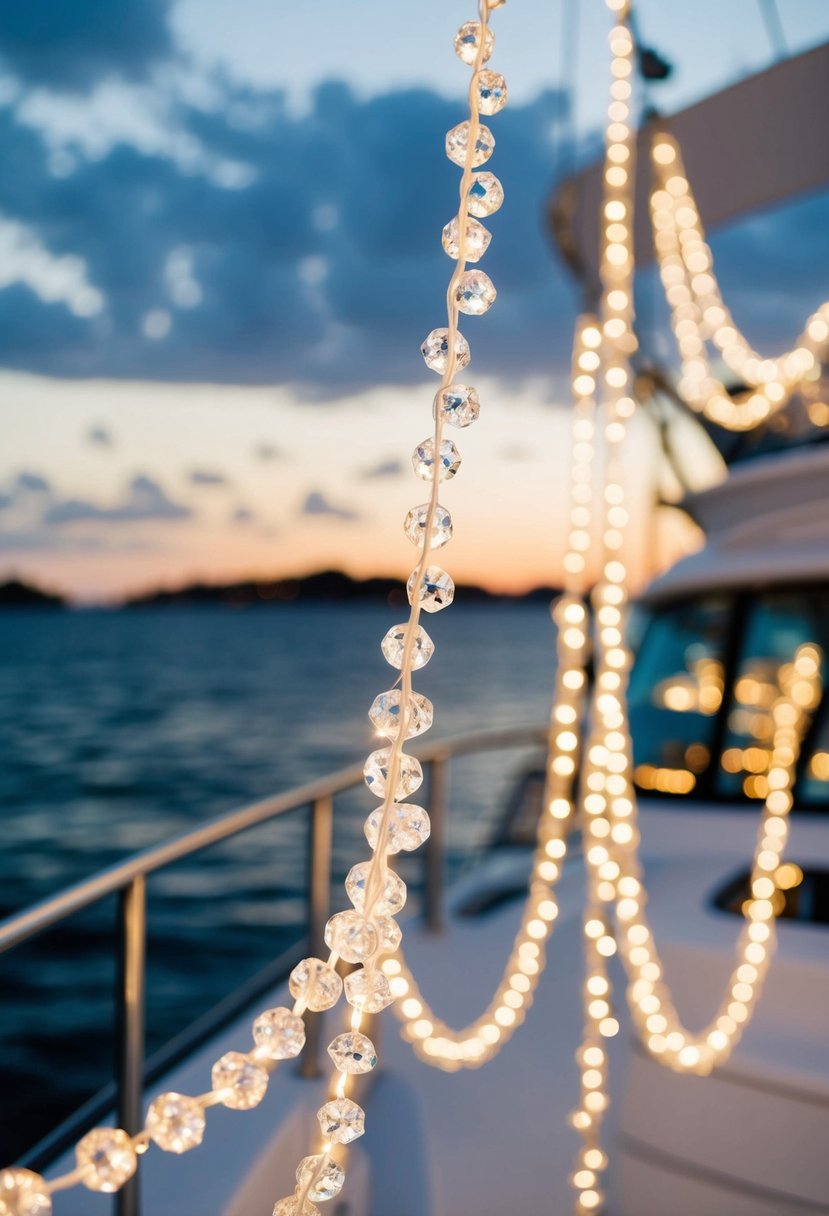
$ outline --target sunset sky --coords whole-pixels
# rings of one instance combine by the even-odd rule
[[[443,296],[452,265],[440,249],[440,229],[454,212],[458,170],[443,157],[443,133],[462,118],[467,71],[451,52],[453,30],[470,15],[470,4],[425,0],[415,9],[385,0],[232,0],[31,0],[7,9],[0,27],[0,574],[30,577],[86,601],[106,601],[160,584],[299,573],[334,565],[356,574],[408,574],[415,554],[401,533],[402,516],[427,493],[410,471],[410,450],[428,433],[435,378],[422,364],[418,344],[431,328],[444,324]],[[580,2],[574,111],[566,124],[562,92],[562,0],[515,0],[496,13],[496,67],[509,79],[511,106],[491,123],[498,144],[490,165],[508,194],[484,263],[500,293],[492,313],[463,323],[474,358],[466,379],[478,387],[483,406],[479,424],[453,435],[463,457],[462,470],[446,491],[457,534],[445,562],[456,578],[514,590],[559,579],[569,452],[566,378],[576,296],[543,231],[541,210],[556,174],[594,147],[606,99],[606,17],[602,0]],[[713,236],[718,271],[733,310],[755,342],[770,353],[791,345],[806,316],[827,294],[829,203],[823,193]],[[654,95],[667,112],[769,63],[773,55],[759,4],[641,0],[637,10],[642,34],[676,64],[675,78]],[[648,519],[655,439],[644,419],[631,440],[630,481],[637,491],[637,565],[641,576],[655,545],[662,561],[690,538],[671,520],[656,539]],[[786,48],[796,51],[829,38],[826,0],[779,0]],[[688,431],[685,440],[700,481],[716,467]]]

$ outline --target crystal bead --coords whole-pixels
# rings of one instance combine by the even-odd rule
[[[318,958],[305,958],[292,970],[289,980],[289,990],[295,1000],[304,1000],[307,1007],[312,1011],[319,1012],[329,1009],[337,1003],[342,992],[342,980],[335,970]]]
[[[419,600],[422,610],[432,613],[439,611],[452,603],[455,589],[454,580],[438,565],[430,565],[426,570],[419,590]],[[407,583],[407,591],[410,604],[411,603],[417,579],[417,571],[413,571]],[[410,793],[420,785],[419,780],[417,784],[394,796],[398,798]]]
[[[370,1014],[378,1013],[391,1004],[394,998],[391,993],[388,979],[381,971],[374,969],[368,972],[361,968],[351,973],[346,979],[345,984],[346,998],[351,1005],[362,1012]]]
[[[404,531],[408,539],[415,545],[421,549],[425,547],[426,528],[430,512],[430,503],[425,503],[411,509],[407,514],[404,521]],[[431,548],[441,548],[451,540],[453,531],[450,513],[438,503],[431,518],[430,542]]]
[[[439,374],[444,374],[449,364],[449,329],[444,327],[432,330],[421,345],[421,352],[426,363],[429,368]],[[468,341],[457,331],[455,337],[455,369],[465,368],[469,364],[471,356]]]
[[[335,1037],[329,1045],[328,1053],[336,1068],[342,1073],[361,1074],[371,1071],[377,1063],[376,1051],[372,1042],[367,1036],[359,1032],[348,1031]]]
[[[463,274],[458,282],[455,293],[455,300],[460,311],[469,315],[480,315],[487,312],[496,299],[497,292],[490,278],[485,272],[478,270],[468,270]]]
[[[408,625],[402,624],[391,627],[385,636],[381,644],[382,653],[390,665],[398,670],[402,668],[405,652],[405,648]],[[414,638],[411,649],[411,667],[416,670],[423,667],[433,655],[435,647],[433,642],[422,626],[418,626]]]
[[[319,1170],[317,1177],[310,1185],[307,1194],[310,1200],[321,1202],[334,1198],[341,1190],[345,1180],[344,1171],[336,1162],[330,1159],[323,1165],[324,1157],[320,1154],[302,1158],[296,1171],[296,1178],[300,1188],[304,1188]]]
[[[76,1148],[76,1160],[78,1168],[83,1171],[82,1181],[90,1190],[111,1193],[117,1191],[135,1173],[137,1166],[137,1156],[130,1137],[125,1130],[114,1128],[96,1128],[81,1139]]]
[[[376,895],[369,914],[380,916],[395,916],[405,905],[407,893],[406,885],[398,875],[387,869],[382,888]],[[358,911],[365,911],[365,896],[372,863],[368,861],[353,865],[345,880],[345,888],[351,902]]]
[[[371,753],[366,762],[363,771],[366,784],[377,797],[385,798],[389,767],[392,749],[384,748]],[[396,786],[393,795],[395,800],[406,797],[421,786],[423,779],[422,767],[415,757],[401,753]],[[431,571],[438,567],[430,567]]]
[[[471,130],[471,125],[469,121],[464,121],[453,128],[447,133],[445,143],[446,154],[449,159],[462,168],[466,168]],[[495,146],[495,140],[489,128],[483,124],[479,124],[473,147],[471,165],[475,167],[482,165],[491,157]]]
[[[492,172],[484,171],[474,176],[467,195],[469,213],[473,216],[482,217],[489,216],[495,212],[502,206],[504,199],[504,190],[498,178]],[[469,262],[473,259],[466,257]]]
[[[452,440],[442,440],[439,449],[439,459],[435,462],[435,451],[433,437],[428,437],[415,448],[412,457],[412,463],[416,475],[425,481],[433,481],[436,463],[439,481],[450,480],[457,472],[461,463],[461,458],[457,448]]]
[[[328,1102],[319,1110],[317,1115],[322,1134],[325,1138],[336,1143],[349,1144],[364,1134],[365,1128],[365,1115],[363,1109],[349,1098],[339,1098]]]
[[[390,738],[396,738],[399,732],[403,701],[402,690],[393,689],[382,693],[373,701],[368,715],[377,732]],[[411,694],[410,705],[405,738],[411,738],[421,734],[430,729],[433,721],[433,705],[423,694]]]
[[[305,1042],[305,1027],[302,1019],[286,1007],[276,1007],[266,1011],[257,1017],[253,1025],[253,1037],[255,1042],[265,1055],[272,1059],[286,1059],[296,1057],[303,1049]]]
[[[507,103],[508,95],[506,82],[503,75],[489,70],[483,70],[478,73],[475,84],[478,95],[478,106],[480,113],[489,116],[495,115],[503,109]]]
[[[378,954],[392,954],[396,952],[402,940],[402,931],[393,917],[376,917],[375,924],[379,939]]]
[[[428,813],[417,805],[405,803],[394,803],[388,809],[388,823],[384,850],[391,855],[403,851],[414,851],[429,838],[430,824]],[[382,815],[382,810],[378,808],[367,817],[365,824],[365,835],[372,849],[376,849],[379,838]]]
[[[299,1194],[295,1194],[282,1199],[277,1202],[273,1210],[273,1216],[300,1216],[300,1201]],[[307,1198],[302,1204],[301,1216],[320,1216],[319,1209]]]
[[[373,924],[365,919],[361,913],[350,909],[335,914],[327,922],[324,934],[326,944],[345,961],[354,963],[363,962],[377,951],[378,945],[378,933]]]
[[[211,1076],[211,1083],[213,1091],[221,1095],[221,1103],[230,1109],[245,1110],[253,1108],[261,1102],[267,1090],[269,1077],[267,1071],[240,1052],[232,1051],[222,1056],[213,1066]]]
[[[196,1099],[173,1092],[161,1095],[152,1102],[147,1113],[146,1129],[151,1139],[163,1150],[180,1154],[198,1146],[201,1142],[205,1131],[205,1119],[203,1109]]]
[[[480,403],[476,388],[459,383],[452,383],[439,392],[437,400],[437,407],[446,423],[455,427],[464,428],[470,425],[477,420],[480,414]]]
[[[51,1198],[47,1192],[45,1180],[39,1175],[27,1169],[21,1168],[7,1168],[0,1171],[0,1216],[50,1216],[52,1209]]]
[[[466,221],[464,243],[464,261],[470,263],[477,263],[487,250],[491,240],[491,234],[487,228],[469,215]],[[461,252],[460,241],[459,222],[456,215],[442,230],[442,244],[445,252],[453,259],[458,260]]]
[[[474,21],[467,21],[460,28],[454,38],[454,46],[456,53],[461,60],[469,66],[473,66],[476,62],[481,36],[481,23]],[[489,61],[494,48],[494,35],[491,29],[487,26],[484,37],[484,46],[482,62]]]

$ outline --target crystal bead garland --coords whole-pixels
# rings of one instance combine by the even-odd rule
[[[482,1066],[494,1057],[521,1025],[545,966],[545,948],[558,912],[554,889],[562,872],[573,815],[573,790],[580,746],[580,730],[588,684],[585,669],[588,646],[587,614],[582,598],[586,575],[590,515],[597,353],[602,337],[595,317],[587,315],[577,321],[573,348],[572,389],[574,401],[568,546],[564,561],[565,593],[553,607],[557,625],[555,686],[548,738],[548,755],[544,799],[545,814],[540,815],[528,895],[513,946],[494,996],[480,1017],[462,1029],[451,1028],[430,1008],[401,952],[381,965],[398,1000],[393,1009],[402,1024],[401,1033],[422,1061],[446,1071]]]
[[[350,1077],[371,1071],[378,1061],[374,1044],[360,1029],[364,1013],[379,1012],[395,998],[386,976],[377,966],[377,957],[397,951],[402,933],[393,917],[405,899],[405,886],[388,868],[387,855],[417,847],[429,837],[429,818],[423,808],[398,801],[416,790],[423,780],[419,761],[401,751],[405,739],[431,726],[432,704],[411,692],[412,671],[428,663],[435,646],[419,622],[420,611],[436,612],[452,603],[455,586],[449,574],[429,561],[432,547],[450,540],[452,521],[437,501],[438,486],[455,475],[461,463],[456,446],[442,436],[448,410],[455,411],[455,425],[466,426],[477,418],[480,407],[475,389],[451,384],[456,373],[469,363],[469,345],[458,331],[457,287],[467,268],[469,241],[478,260],[489,246],[490,234],[470,216],[474,166],[491,154],[495,140],[479,122],[477,78],[482,65],[491,55],[494,39],[487,23],[492,0],[480,0],[480,23],[467,22],[456,38],[456,51],[474,69],[469,89],[470,118],[447,138],[447,152],[456,162],[461,144],[465,150],[457,216],[444,234],[444,247],[457,264],[447,289],[448,327],[432,331],[422,346],[425,361],[443,377],[433,408],[434,432],[412,455],[415,474],[433,486],[429,503],[411,513],[407,531],[423,553],[407,584],[411,609],[408,623],[390,628],[381,645],[385,658],[400,674],[401,690],[390,690],[376,698],[370,717],[377,728],[391,739],[391,746],[371,753],[364,770],[367,785],[383,802],[366,820],[366,836],[372,850],[372,861],[353,867],[349,877],[354,909],[332,915],[325,929],[328,959],[305,958],[292,972],[289,985],[294,1005],[265,1011],[254,1021],[252,1051],[227,1053],[213,1066],[211,1090],[197,1097],[165,1092],[150,1102],[144,1129],[132,1136],[120,1129],[95,1129],[79,1144],[77,1169],[48,1181],[27,1169],[0,1169],[0,1210],[10,1216],[52,1216],[52,1194],[81,1183],[94,1190],[118,1190],[132,1173],[132,1163],[151,1145],[178,1155],[200,1145],[206,1130],[206,1109],[219,1104],[238,1110],[249,1109],[263,1099],[270,1076],[280,1061],[298,1056],[305,1043],[303,1011],[328,1009],[337,1003],[343,987],[335,969],[340,958],[363,966],[350,977],[345,992],[352,1011],[349,1030],[335,1038],[327,1049],[338,1074],[333,1097],[317,1112],[322,1139],[320,1151],[304,1158],[298,1167],[295,1193],[276,1202],[273,1216],[314,1216],[319,1203],[337,1196],[346,1178],[342,1163],[333,1157],[365,1132],[365,1112],[345,1094]],[[477,205],[488,215],[504,200],[500,183],[489,173]],[[451,405],[443,402],[451,385]]]
[[[480,70],[492,53],[495,39],[488,25],[489,2],[480,0],[478,22],[466,22],[455,37],[455,53],[473,69],[469,90],[469,117],[446,134],[446,156],[462,168],[458,215],[443,229],[443,246],[456,263],[447,291],[447,326],[433,329],[420,346],[426,366],[442,377],[435,397],[433,434],[418,445],[412,457],[414,473],[432,487],[428,501],[410,509],[402,524],[406,536],[422,553],[406,585],[411,610],[407,623],[391,627],[381,643],[382,654],[399,674],[396,687],[379,693],[369,709],[369,720],[388,745],[371,753],[364,768],[366,784],[382,803],[366,820],[365,831],[373,855],[351,868],[345,885],[354,910],[335,914],[326,928],[326,940],[334,954],[362,965],[346,979],[345,992],[352,1011],[348,1030],[336,1036],[327,1049],[338,1074],[333,1099],[319,1110],[322,1144],[299,1165],[295,1194],[278,1202],[275,1212],[293,1215],[338,1193],[345,1178],[341,1159],[331,1160],[336,1145],[339,1151],[364,1130],[364,1112],[346,1095],[350,1078],[371,1071],[378,1061],[375,1046],[361,1030],[363,1015],[377,1013],[393,1002],[396,992],[377,960],[399,948],[401,932],[394,919],[405,903],[406,887],[389,866],[388,855],[418,847],[429,835],[429,819],[424,809],[404,801],[419,785],[423,776],[418,761],[404,752],[405,741],[432,727],[433,707],[426,698],[412,691],[412,673],[429,662],[435,646],[419,622],[422,612],[435,613],[452,604],[455,586],[449,574],[431,560],[432,550],[448,545],[454,531],[450,513],[438,500],[439,488],[456,475],[462,461],[456,445],[442,436],[450,410],[456,425],[466,426],[477,418],[480,406],[474,388],[454,385],[455,376],[471,362],[470,345],[458,329],[458,310],[475,316],[488,310],[495,299],[495,288],[486,274],[467,271],[466,264],[483,256],[491,236],[470,214],[474,206],[484,215],[499,207],[504,194],[497,180],[489,173],[480,194],[473,197],[473,169],[488,160],[496,146],[491,131],[480,122],[479,111],[496,114],[507,101],[504,77]]]

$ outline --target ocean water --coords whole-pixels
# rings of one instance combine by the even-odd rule
[[[0,616],[0,912],[4,917],[129,854],[258,797],[283,790],[365,757],[375,743],[365,714],[374,696],[395,681],[378,648],[384,632],[404,615],[386,606],[286,605],[242,612],[222,608],[66,613],[5,611]],[[303,933],[307,817],[298,813],[253,831],[161,872],[149,881],[147,1048],[158,1048]],[[112,1077],[115,905],[112,899],[0,958],[0,1164],[12,1160]],[[551,696],[554,636],[549,614],[542,605],[459,605],[424,622],[438,649],[416,683],[435,703],[434,736],[545,721]],[[518,751],[467,758],[451,766],[448,866],[452,874],[486,847],[516,776],[532,753]],[[335,804],[335,877],[366,853],[361,824],[377,800],[361,789]],[[411,861],[406,876],[416,886],[418,874]]]

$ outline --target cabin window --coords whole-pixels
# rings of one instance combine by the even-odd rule
[[[826,649],[827,593],[816,591],[769,593],[747,599],[745,623],[739,657],[727,710],[722,747],[715,785],[715,792],[728,796],[743,794],[752,799],[764,799],[767,793],[767,773],[770,765],[773,733],[772,707],[781,694],[787,677],[791,675],[791,663],[799,647],[813,642]]]
[[[652,612],[643,635],[633,646],[635,660],[631,674],[629,702],[634,756],[634,782],[643,793],[679,795],[755,806],[764,798],[773,740],[772,708],[788,678],[798,648],[814,643],[822,650],[822,688],[829,684],[829,587],[813,586],[797,589],[712,595],[660,606]],[[829,693],[825,693],[804,739],[794,787],[795,807],[829,807]],[[802,695],[808,695],[808,685],[803,681]]]
[[[637,653],[631,676],[629,699],[631,728],[634,741],[634,778],[640,789],[675,794],[689,794],[697,784],[698,776],[708,768],[716,735],[716,724],[723,697],[726,655],[730,636],[733,598],[713,596],[663,607],[654,613]]]

